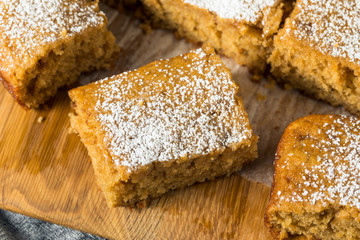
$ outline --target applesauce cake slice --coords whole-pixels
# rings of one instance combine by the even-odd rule
[[[38,107],[55,94],[59,87],[73,83],[82,72],[109,66],[113,61],[119,49],[116,45],[114,36],[106,29],[107,20],[104,14],[98,9],[98,1],[82,0],[9,0],[0,2],[0,79],[8,90],[18,102],[30,108]]]
[[[312,115],[297,120],[288,126],[284,133],[278,146],[275,162],[275,171],[271,195],[266,215],[266,223],[275,239],[293,239],[297,237],[301,239],[360,239],[360,125],[360,118],[335,115]]]
[[[285,27],[280,30],[274,41],[274,50],[269,58],[272,73],[281,82],[286,82],[314,97],[325,100],[334,105],[343,105],[350,111],[356,114],[360,113],[360,23],[360,2],[349,0],[340,1],[334,0],[298,0],[290,17],[286,20]]]
[[[230,71],[226,68],[212,48],[204,47],[176,57],[151,63],[136,70],[124,73],[68,91],[76,113],[70,115],[72,128],[79,134],[91,157],[98,183],[110,207],[125,205],[136,205],[148,198],[155,198],[172,189],[188,186],[194,183],[212,179],[218,176],[228,175],[240,169],[244,164],[257,158],[257,137],[253,133],[241,100],[236,95],[238,88],[232,79]]]
[[[229,57],[234,58],[240,65],[246,65],[253,72],[257,74],[264,73],[266,66],[266,61],[272,48],[273,37],[277,32],[281,23],[291,10],[293,1],[289,0],[227,0],[223,1],[215,0],[141,0],[144,9],[145,15],[150,16],[151,21],[155,26],[159,26],[176,30],[177,34],[194,42],[209,43],[218,51]]]

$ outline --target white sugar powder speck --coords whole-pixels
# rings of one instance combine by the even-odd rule
[[[251,23],[256,24],[262,16],[264,11],[267,7],[272,7],[280,1],[276,0],[223,0],[225,1],[217,0],[182,0],[185,2],[208,10],[214,12],[222,18],[233,19],[241,21],[246,21]]]

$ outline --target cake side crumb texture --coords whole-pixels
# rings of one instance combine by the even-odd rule
[[[208,65],[208,58],[201,48],[190,53],[199,56],[193,59],[188,56],[182,57],[187,65],[176,67],[168,64],[170,60],[163,60],[156,63],[151,70],[143,75],[136,72],[123,73],[113,81],[103,80],[96,83],[98,87],[95,93],[97,100],[94,111],[100,113],[96,117],[100,123],[102,131],[106,132],[106,141],[114,161],[118,164],[125,165],[132,169],[140,165],[145,165],[155,161],[167,161],[184,157],[191,158],[229,147],[233,144],[250,138],[252,134],[250,130],[245,128],[239,123],[247,118],[236,106],[235,94],[237,89],[232,81],[228,71],[222,72],[217,71],[218,65]]]

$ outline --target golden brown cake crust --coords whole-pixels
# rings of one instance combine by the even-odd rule
[[[25,107],[26,107],[18,98],[16,92],[16,91],[13,85],[2,76],[1,71],[0,74],[0,80],[4,86],[17,102],[21,105]]]
[[[279,143],[275,160],[275,171],[270,200],[267,209],[265,219],[266,224],[275,239],[291,239],[302,236],[306,239],[358,239],[360,235],[360,223],[358,217],[360,206],[358,195],[360,191],[360,181],[357,177],[360,173],[360,133],[359,129],[360,123],[359,118],[334,115],[312,115],[297,120],[289,125],[285,131]]]
[[[211,47],[205,47],[174,58],[151,63],[134,71],[128,72],[69,91],[70,97],[75,104],[75,115],[71,115],[71,125],[80,135],[83,142],[88,148],[99,184],[110,206],[132,205],[149,197],[157,197],[170,189],[183,187],[222,175],[227,175],[241,168],[244,163],[253,160],[257,155],[257,138],[252,131],[241,99],[235,96],[238,88],[231,78],[231,74]]]

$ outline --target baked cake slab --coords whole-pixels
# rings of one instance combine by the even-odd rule
[[[274,50],[269,59],[271,66],[271,71],[279,81],[289,83],[294,87],[302,90],[306,93],[320,99],[325,100],[334,105],[343,105],[350,111],[357,114],[360,113],[360,35],[360,5],[359,1],[346,0],[342,1],[332,0],[298,0],[294,10],[291,15],[286,21],[285,26],[274,39]]]
[[[0,2],[0,79],[8,90],[18,102],[28,107],[38,107],[55,94],[59,87],[73,83],[82,72],[109,66],[120,49],[116,46],[114,36],[106,28],[107,21],[105,15],[98,10],[98,1],[82,0],[10,0]]]
[[[271,195],[266,215],[266,223],[275,239],[294,239],[298,237],[302,239],[360,239],[360,132],[360,119],[355,117],[349,117],[337,115],[312,115],[297,120],[289,125],[285,131],[278,146],[275,162],[275,171]]]
[[[257,158],[257,137],[253,133],[241,100],[236,96],[238,88],[232,79],[230,71],[226,68],[212,48],[206,47],[171,59],[157,61],[133,71],[128,72],[68,91],[76,113],[70,115],[72,128],[79,134],[91,157],[98,183],[110,207],[125,205],[138,205],[148,198],[155,198],[171,189],[188,186],[194,183],[212,179],[218,176],[228,175],[240,169],[244,164]]]
[[[266,67],[266,61],[271,50],[272,46],[273,36],[277,31],[285,15],[289,12],[292,7],[292,1],[286,0],[228,0],[224,1],[214,0],[141,0],[147,16],[150,16],[152,24],[158,26],[175,29],[179,36],[185,37],[191,41],[211,44],[215,49],[229,57],[234,58],[239,64],[247,66],[253,73],[263,73]]]

